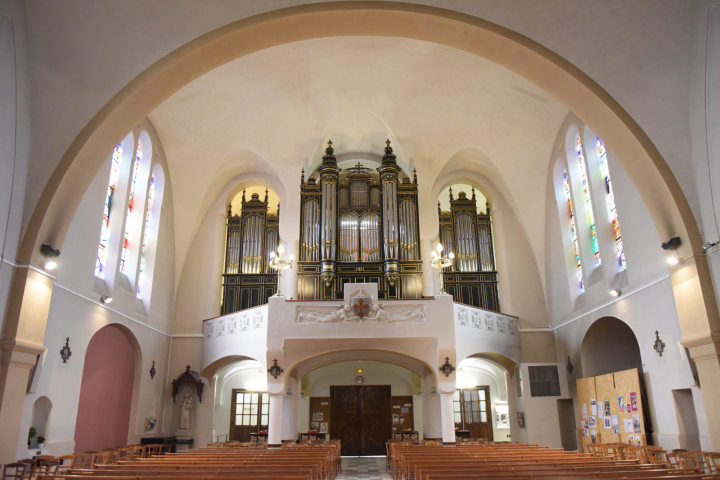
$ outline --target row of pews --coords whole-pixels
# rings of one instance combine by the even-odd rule
[[[394,442],[389,444],[390,454],[390,468],[393,480],[474,480],[479,479],[512,480],[519,479],[568,480],[602,479],[611,480],[681,479],[686,480],[720,479],[720,473],[705,472],[702,468],[678,470],[669,465],[647,464],[637,459],[619,459],[602,455],[564,451],[560,449],[514,443],[463,444],[449,446]]]
[[[50,472],[39,472],[33,477],[37,480],[73,480],[77,479],[96,480],[251,480],[333,480],[339,472],[340,464],[340,445],[338,440],[320,443],[286,444],[278,448],[270,448],[266,445],[234,443],[216,444],[207,447],[178,452],[136,457],[132,460],[126,459],[108,463],[96,463],[79,468],[73,467],[67,469]]]

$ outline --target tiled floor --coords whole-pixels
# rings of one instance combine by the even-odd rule
[[[385,456],[377,457],[344,457],[341,459],[342,465],[342,473],[335,480],[391,480],[391,475],[386,471],[385,464]]]

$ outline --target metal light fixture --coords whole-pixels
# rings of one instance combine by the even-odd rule
[[[153,380],[155,375],[156,375],[155,362],[153,360],[151,368],[149,372],[151,377],[151,380]]]
[[[662,249],[668,251],[668,253],[666,256],[666,261],[669,265],[673,266],[679,264],[679,259],[677,251],[682,242],[680,237],[676,236],[671,238],[667,241],[661,244]]]
[[[442,270],[452,265],[454,258],[454,253],[450,252],[447,256],[442,255],[443,247],[441,243],[438,243],[435,251],[434,249],[431,253],[432,258],[430,263],[432,268],[438,271],[440,279],[440,294],[446,294],[444,287],[443,274]]]
[[[269,373],[274,377],[272,378],[277,378],[282,374],[284,370],[278,365],[278,361],[279,360],[275,359],[273,361],[273,365],[268,369]]]
[[[58,265],[56,259],[60,254],[60,251],[49,244],[41,244],[40,252],[45,258],[44,268],[49,271],[54,270]]]
[[[445,363],[439,367],[440,372],[444,374],[447,378],[455,369],[450,363],[449,361],[449,357],[445,357]]]
[[[659,332],[656,330],[655,332],[656,338],[653,344],[653,347],[660,357],[663,353],[665,348],[665,342],[661,340],[659,336]]]
[[[277,248],[277,252],[270,252],[270,260],[268,264],[270,268],[277,271],[277,296],[283,296],[282,289],[282,271],[291,268],[294,260],[293,254],[287,260],[282,256],[284,252],[284,247],[280,244]]]
[[[71,350],[69,346],[69,337],[66,337],[66,344],[62,347],[60,351],[60,355],[63,361],[63,363],[67,363],[68,358],[69,359],[72,354]]]
[[[101,295],[100,301],[104,304],[108,304],[112,303],[113,299],[112,297],[103,295],[102,297]]]
[[[574,365],[572,364],[570,356],[568,355],[566,363],[566,368],[569,374],[572,374],[574,367]]]
[[[620,289],[611,289],[609,292],[611,296],[615,297],[619,297],[621,294],[622,293]]]

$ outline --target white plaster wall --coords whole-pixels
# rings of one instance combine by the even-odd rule
[[[22,215],[29,164],[30,102],[28,97],[29,85],[29,62],[27,54],[26,20],[24,1],[13,0],[0,4],[0,65],[4,65],[0,72],[0,313],[0,333],[3,328],[11,278],[21,234]]]
[[[107,305],[101,303],[93,288],[95,262],[109,169],[109,159],[97,174],[75,213],[60,257],[53,290],[44,343],[48,349],[37,372],[34,391],[26,397],[20,436],[18,440],[18,458],[27,457],[25,434],[32,420],[32,405],[39,396],[48,396],[57,415],[51,415],[46,445],[47,452],[56,456],[74,452],[74,435],[85,354],[89,341],[98,330],[108,324],[118,324],[127,328],[136,339],[139,349],[136,355],[136,377],[128,439],[128,443],[136,443],[143,434],[156,435],[166,431],[167,426],[163,421],[166,390],[163,386],[167,378],[166,369],[170,339],[168,331],[171,307],[173,266],[172,211],[171,204],[172,192],[168,181],[165,189],[159,231],[153,294],[149,311],[139,308],[134,292],[128,292],[117,286],[111,292],[115,302]],[[163,163],[162,148],[150,124],[141,125],[151,134],[154,147],[153,161]],[[65,337],[70,337],[70,346],[73,352],[67,364],[63,364],[58,353],[65,342]],[[157,426],[150,432],[144,432],[144,418],[151,416],[160,420]],[[154,360],[157,374],[152,380],[149,371]]]
[[[616,301],[555,329],[558,345],[558,357],[563,360],[569,355],[574,365],[574,370],[569,379],[576,406],[576,418],[578,418],[575,380],[583,376],[582,367],[580,360],[580,347],[585,334],[595,320],[607,316],[616,317],[629,325],[638,340],[649,401],[649,417],[653,425],[655,442],[667,449],[679,448],[678,437],[679,430],[676,416],[666,413],[675,411],[672,389],[690,388],[694,383],[686,358],[684,349],[680,344],[680,332],[670,282],[667,278],[623,297]],[[666,348],[662,356],[657,355],[653,348],[655,330],[659,331]],[[694,390],[693,397],[700,393]],[[701,419],[697,419],[700,426]]]
[[[566,371],[563,364],[557,363],[561,393],[559,397],[533,397],[530,393],[530,378],[528,372],[528,366],[549,365],[545,363],[525,363],[520,366],[522,371],[521,376],[523,384],[523,396],[522,400],[525,416],[525,434],[520,436],[526,438],[526,442],[542,445],[547,445],[553,448],[562,448],[557,403],[557,399],[570,398]]]

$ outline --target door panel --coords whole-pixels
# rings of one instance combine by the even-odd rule
[[[365,455],[380,455],[385,454],[385,441],[392,437],[391,406],[391,386],[330,386],[330,438],[341,440],[342,450],[342,455],[356,456]]]
[[[358,387],[342,387],[330,386],[330,438],[341,440],[342,455],[359,456],[362,451],[360,399],[358,393]]]
[[[381,455],[385,454],[385,443],[387,439],[391,438],[392,432],[391,399],[389,386],[369,386],[360,388],[362,420],[363,455]]]

